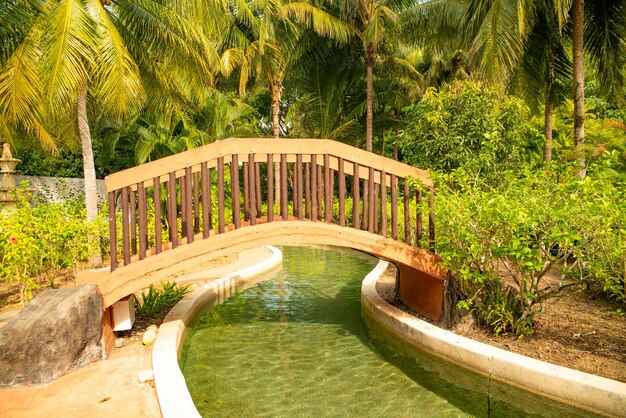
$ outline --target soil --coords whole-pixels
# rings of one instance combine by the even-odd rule
[[[510,335],[497,337],[491,330],[480,327],[470,318],[463,321],[451,331],[463,336],[494,346],[540,360],[619,381],[626,382],[626,317],[623,313],[623,306],[607,299],[601,295],[594,295],[569,287],[561,298],[552,300],[545,312],[537,318],[537,327],[535,333],[531,336],[520,339]],[[404,311],[419,317],[420,316],[395,298],[395,271],[388,271],[377,283],[377,291],[386,301]]]

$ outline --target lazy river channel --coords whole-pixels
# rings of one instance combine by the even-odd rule
[[[287,416],[389,417],[534,416],[558,417],[586,416],[583,412],[495,382],[402,346],[386,337],[382,331],[366,327],[361,317],[360,282],[377,265],[375,258],[351,250],[298,247],[283,247],[283,269],[204,313],[196,322],[186,341],[181,366],[192,398],[201,416]]]

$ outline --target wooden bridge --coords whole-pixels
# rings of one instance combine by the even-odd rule
[[[274,139],[242,138],[224,140],[110,175],[106,179],[109,208],[111,271],[98,281],[98,285],[107,307],[124,297],[181,271],[182,267],[200,263],[204,260],[266,244],[321,244],[353,248],[394,262],[399,267],[401,299],[433,320],[441,316],[443,286],[447,273],[438,265],[438,256],[421,247],[433,248],[435,237],[432,184],[424,171],[335,141],[314,139]]]

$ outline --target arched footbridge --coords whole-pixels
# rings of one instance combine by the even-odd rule
[[[433,185],[424,171],[335,141],[315,139],[284,139],[234,138],[223,140],[113,174],[106,178],[109,208],[111,270],[98,280],[97,284],[107,307],[128,295],[180,272],[183,266],[253,247],[269,244],[329,245],[353,248],[393,262],[397,265],[400,277],[400,297],[413,308],[433,319],[439,319],[442,312],[442,295],[447,273],[438,265],[439,257],[427,249],[434,247]]]

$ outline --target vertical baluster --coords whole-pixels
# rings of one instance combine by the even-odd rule
[[[333,217],[333,198],[331,186],[331,177],[330,160],[329,154],[325,153],[324,156],[324,198],[325,202],[324,207],[325,216],[324,214],[325,223],[332,223]]]
[[[136,256],[137,252],[137,208],[135,192],[130,188],[129,189],[130,205],[129,209],[130,221],[131,243],[131,254]]]
[[[255,169],[255,188],[256,204],[257,216],[262,216],[262,203],[261,184],[260,165],[257,161],[254,165]]]
[[[380,202],[379,195],[380,197],[379,191],[380,193],[380,185],[379,183],[375,183],[374,188],[374,194],[371,199],[372,204],[374,207],[374,233],[377,234],[379,233],[379,220]]]
[[[194,240],[193,217],[194,216],[193,211],[192,192],[192,169],[189,165],[185,169],[184,183],[185,191],[184,195],[185,197],[185,206],[186,210],[185,213],[185,223],[186,229],[187,243],[192,243]]]
[[[201,176],[202,198],[203,231],[203,238],[205,239],[209,237],[210,230],[212,229],[212,213],[211,202],[210,179],[210,170],[206,161],[201,164]]]
[[[311,174],[310,163],[304,163],[305,179],[305,183],[304,187],[305,193],[305,218],[309,219],[313,218],[311,216]]]
[[[317,219],[321,220],[323,215],[322,208],[322,203],[324,200],[324,196],[323,192],[325,188],[324,185],[323,167],[319,164],[317,167],[317,196],[318,208]]]
[[[345,226],[345,201],[346,185],[344,169],[344,162],[343,158],[339,157],[338,160],[338,171],[339,193],[339,202],[338,200],[339,208],[339,226]]]
[[[187,201],[186,197],[185,176],[183,175],[178,179],[181,199],[180,201],[181,213],[181,237],[187,237],[187,208],[186,203]]]
[[[272,222],[274,217],[274,168],[273,155],[268,153],[267,158],[267,214],[268,222]]]
[[[297,199],[299,186],[298,182],[297,171],[297,163],[293,163],[292,166],[293,170],[292,177],[292,214],[297,220],[298,214],[298,208]],[[296,161],[298,155],[296,153]]]
[[[280,167],[280,198],[281,216],[283,220],[288,220],[288,201],[287,178],[288,171],[287,168],[287,154],[281,154]]]
[[[433,185],[430,190],[429,207],[429,243],[430,251],[435,251],[435,229],[434,208],[435,190]]]
[[[161,253],[163,249],[162,246],[162,223],[161,225],[162,217],[160,179],[159,177],[155,177],[153,180],[154,212],[155,216],[155,222],[154,226],[155,230],[155,236],[156,254]]]
[[[232,214],[232,218],[235,228],[239,228],[241,219],[240,197],[239,176],[239,167],[238,158],[237,154],[233,154],[232,157],[230,166],[231,178],[231,192]],[[222,172],[223,170],[223,157],[220,157],[222,162]],[[222,186],[222,193],[224,192],[223,185]],[[224,232],[222,230],[220,233]]]
[[[297,193],[295,193],[295,198],[297,203],[296,207],[297,217],[298,220],[303,220],[302,199],[303,201],[303,185],[302,162],[302,154],[296,154],[295,177],[295,182],[298,186],[297,189]]]
[[[408,181],[404,178],[404,190],[403,194],[404,206],[404,238],[405,243],[410,245],[411,239],[410,226],[411,228],[410,221],[410,190]]]
[[[416,246],[421,248],[421,242],[423,233],[422,216],[421,210],[422,194],[422,190],[417,190],[416,197]]]
[[[387,238],[387,186],[386,188],[387,175],[385,171],[381,171],[380,195],[381,197],[381,225],[380,234]]]
[[[397,235],[398,215],[397,211],[398,199],[398,192],[397,188],[398,184],[396,175],[391,174],[391,185],[390,183],[391,190],[391,213],[392,235],[392,239],[397,240],[398,234]]]
[[[360,193],[359,189],[360,185],[359,169],[359,165],[356,161],[353,164],[353,217],[352,224],[354,229],[360,229],[360,216],[359,211],[360,197]]]
[[[121,194],[122,204],[122,225],[123,253],[123,257],[124,265],[130,264],[130,252],[129,229],[129,218],[130,216],[129,211],[128,192],[128,188],[124,187]]]
[[[110,270],[113,271],[118,267],[117,252],[116,208],[115,191],[108,192],[108,207],[110,248]]]
[[[176,180],[175,172],[170,172],[167,186],[168,190],[167,203],[168,213],[169,235],[172,248],[176,248],[178,245],[178,233],[177,210],[177,203]]]
[[[311,218],[314,222],[318,220],[318,208],[317,179],[318,181],[317,172],[317,164],[316,160],[318,155],[312,154],[311,157],[310,178],[311,176],[311,192],[310,190],[311,198]]]
[[[224,158],[219,156],[218,161],[218,227],[218,234],[224,233],[225,227],[225,213],[224,190]],[[238,220],[239,218],[239,213],[235,214],[233,211],[233,217]],[[236,161],[236,156],[233,154],[233,161]],[[233,170],[231,165],[231,172],[239,170]],[[232,198],[234,201],[235,197],[233,194]],[[231,186],[233,182],[231,178]],[[237,190],[237,197],[238,195],[238,187]]]
[[[367,204],[368,212],[368,232],[372,233],[374,232],[375,214],[374,207],[376,203],[375,192],[374,187],[375,181],[374,177],[375,175],[374,168],[370,167],[368,175],[368,206]]]
[[[145,258],[148,244],[147,209],[147,200],[145,187],[143,182],[137,183],[138,205],[138,216],[139,238],[139,258],[140,260]]]
[[[193,201],[194,223],[194,234],[200,233],[200,205],[199,198],[199,173],[197,172],[192,175],[193,181]]]
[[[250,225],[252,226],[256,225],[256,216],[257,218],[256,209],[256,199],[255,195],[256,191],[256,184],[255,177],[256,171],[254,159],[254,154],[250,153],[248,156],[248,185],[249,201]]]
[[[250,194],[249,175],[248,170],[249,172],[249,165],[246,161],[242,163],[243,171],[243,187],[244,209],[244,220],[246,221],[250,219]]]

